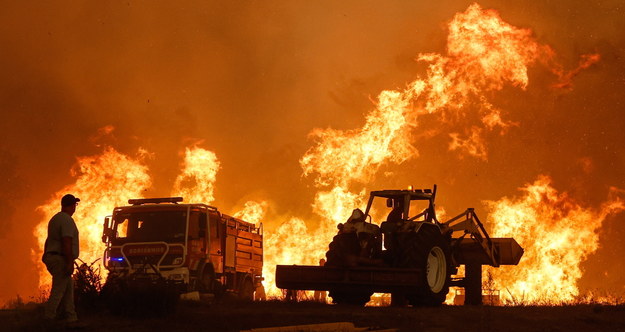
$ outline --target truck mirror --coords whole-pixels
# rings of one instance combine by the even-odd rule
[[[108,216],[104,218],[103,229],[102,241],[103,243],[107,243],[109,239],[112,232],[111,228],[110,227],[111,218],[112,217]]]
[[[393,206],[393,200],[390,198],[388,198],[386,202],[386,206],[390,208],[394,207]]]

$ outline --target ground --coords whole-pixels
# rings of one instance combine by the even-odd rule
[[[396,328],[402,331],[601,331],[625,331],[625,306],[582,305],[572,306],[534,306],[504,307],[482,306],[445,306],[434,308],[359,307],[328,305],[311,302],[290,303],[281,301],[268,301],[268,302],[216,304],[180,303],[175,312],[158,317],[129,317],[112,315],[103,309],[79,310],[80,318],[88,327],[84,330],[93,331],[236,331],[254,328],[334,322],[351,322],[360,327]],[[16,330],[31,331],[63,330],[63,327],[47,328],[41,318],[41,308],[25,306],[19,309],[0,310],[0,331]]]

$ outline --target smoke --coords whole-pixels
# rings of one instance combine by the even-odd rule
[[[228,214],[249,200],[267,200],[271,210],[265,221],[267,229],[278,226],[272,219],[284,215],[298,216],[308,223],[317,222],[311,206],[316,192],[312,178],[304,178],[298,161],[312,145],[307,136],[314,127],[347,130],[362,127],[365,114],[374,107],[370,100],[384,89],[401,88],[428,68],[413,60],[418,53],[445,53],[445,25],[456,12],[464,11],[471,2],[426,3],[399,1],[375,2],[348,1],[223,2],[76,2],[69,4],[3,3],[0,62],[0,134],[0,192],[0,208],[9,212],[0,224],[0,265],[16,267],[0,271],[0,298],[36,291],[37,273],[30,263],[30,250],[36,243],[31,230],[43,216],[34,210],[60,189],[74,181],[69,171],[79,156],[95,155],[103,143],[88,139],[108,124],[116,128],[109,144],[129,155],[141,147],[154,154],[146,163],[154,183],[144,196],[168,195],[180,171],[181,151],[197,139],[218,156],[221,165],[212,203]],[[591,205],[600,205],[610,187],[625,188],[625,117],[621,116],[625,99],[622,89],[625,75],[625,24],[620,1],[503,2],[494,0],[480,3],[485,8],[495,8],[509,24],[531,29],[539,41],[555,50],[564,69],[576,69],[582,54],[599,53],[602,60],[574,76],[571,89],[556,89],[560,78],[542,65],[531,68],[526,91],[508,87],[488,99],[511,124],[503,136],[496,131],[486,135],[488,158],[460,157],[458,151],[449,151],[450,133],[464,133],[477,119],[463,119],[448,127],[430,127],[438,121],[432,117],[419,117],[419,128],[429,128],[413,134],[420,155],[399,165],[383,166],[366,188],[428,187],[437,182],[439,186],[438,204],[453,214],[471,205],[480,211],[482,200],[497,200],[543,173],[552,176],[554,186]],[[590,288],[625,284],[620,254],[625,248],[622,215],[605,220],[597,253],[588,258],[582,283]]]

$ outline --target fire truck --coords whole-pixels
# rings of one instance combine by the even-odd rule
[[[104,219],[102,240],[106,245],[103,258],[104,266],[109,272],[107,284],[116,283],[150,285],[163,284],[174,285],[178,293],[196,292],[218,296],[228,293],[242,300],[253,300],[255,296],[264,296],[264,289],[262,284],[263,250],[262,224],[256,225],[222,213],[215,207],[204,204],[182,204],[183,197],[167,197],[163,198],[131,199],[128,202],[129,206],[115,207],[112,215]]]

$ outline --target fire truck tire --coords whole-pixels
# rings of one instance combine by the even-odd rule
[[[205,266],[202,270],[202,272],[197,282],[197,290],[201,293],[213,293],[216,291],[215,282],[215,275],[213,269],[209,266]]]
[[[113,278],[109,277],[106,281],[101,290],[100,295],[110,312],[117,315],[123,313],[124,309],[124,303],[120,300],[127,291],[127,286],[125,282],[120,278]]]
[[[333,237],[332,241],[329,245],[329,249],[326,253],[326,266],[355,266],[360,250],[360,245],[356,233],[341,233]]]
[[[440,305],[444,302],[449,291],[451,265],[451,259],[449,242],[445,239],[438,228],[430,225],[423,225],[417,233],[407,233],[401,244],[403,254],[401,260],[400,267],[422,269],[422,274],[423,286],[419,287],[414,293],[406,294],[409,303],[414,306],[436,306]]]
[[[363,306],[370,301],[370,298],[373,293],[371,292],[348,292],[334,291],[330,291],[328,295],[332,298],[332,302],[336,304],[343,305],[341,304],[352,305]]]
[[[170,284],[165,280],[159,280],[154,283],[137,282],[123,278],[110,278],[103,287],[101,293],[106,305],[111,313],[118,315],[123,315],[139,317],[146,316],[154,316],[165,315],[174,312],[179,299],[179,294],[174,284]]]
[[[254,299],[254,288],[252,280],[249,278],[245,278],[240,287],[238,294],[238,299],[242,301],[253,301]]]

